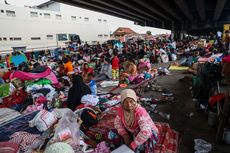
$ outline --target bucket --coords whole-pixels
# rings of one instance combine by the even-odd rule
[[[223,136],[223,140],[226,144],[230,144],[230,129],[224,129]]]
[[[215,126],[217,123],[217,114],[215,112],[211,111],[209,111],[208,118],[208,125],[211,126]]]

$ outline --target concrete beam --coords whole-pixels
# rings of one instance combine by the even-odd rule
[[[148,21],[149,20],[150,22],[150,19],[145,17],[138,14],[135,14],[125,9],[123,9],[119,7],[117,7],[110,2],[109,1],[99,0],[93,0],[91,1],[96,2],[103,5],[107,7],[114,8],[112,9],[118,10],[127,14],[132,15],[130,16],[135,16],[144,20]]]
[[[158,11],[151,6],[147,4],[143,1],[138,0],[134,0],[136,3],[146,8],[152,12],[170,21],[172,21],[172,19],[171,19],[162,13]]]
[[[137,11],[137,12],[146,16],[150,18],[151,19],[161,21],[159,20],[162,20],[157,17],[144,11],[144,10],[138,8],[132,5],[129,5],[131,4],[126,2],[128,1],[118,0],[113,0],[114,2],[119,3],[119,4],[128,8],[132,10]]]
[[[206,19],[205,14],[205,3],[204,5],[205,1],[206,0],[195,0],[196,5],[197,9],[197,10],[202,21],[204,21]]]
[[[183,0],[174,0],[175,2],[185,15],[188,19],[192,21],[193,19],[193,17],[190,11],[188,10],[190,10],[185,1]]]
[[[54,1],[60,2],[71,5],[78,6],[83,8],[88,9],[95,11],[97,11],[103,13],[109,14],[115,16],[116,16],[127,19],[140,22],[144,22],[144,20],[137,17],[128,15],[124,13],[118,12],[120,11],[115,11],[104,7],[98,6],[88,2],[86,2],[82,0],[74,0],[68,1],[60,0],[56,0]]]
[[[213,20],[216,21],[218,20],[222,12],[227,1],[228,0],[217,0],[215,11]]]
[[[169,13],[178,20],[181,21],[183,21],[183,19],[177,14],[172,10],[168,4],[168,1],[164,0],[153,0],[156,4],[160,6],[166,11]]]

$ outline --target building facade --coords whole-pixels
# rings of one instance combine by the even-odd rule
[[[109,39],[109,32],[108,21],[105,15],[91,11],[64,4],[49,1],[49,2],[40,5],[32,8],[28,7],[21,7],[10,5],[0,5],[0,53],[11,51],[13,47],[17,47],[26,46],[27,51],[49,49],[65,46],[65,42],[70,41],[71,36],[75,35],[79,35],[81,40],[90,44],[97,42],[101,43]]]

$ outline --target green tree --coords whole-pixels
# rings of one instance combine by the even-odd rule
[[[151,32],[152,31],[147,31],[146,34],[148,35],[152,35]]]

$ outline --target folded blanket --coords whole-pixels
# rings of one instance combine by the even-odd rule
[[[120,81],[104,81],[100,84],[103,88],[113,86],[118,86],[119,82]]]
[[[2,124],[15,118],[21,115],[20,113],[12,109],[6,108],[0,108],[0,124]]]

